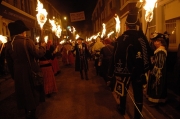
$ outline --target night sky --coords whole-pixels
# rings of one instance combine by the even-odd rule
[[[62,14],[62,17],[67,16],[68,20],[68,25],[74,26],[75,27],[77,31],[83,32],[84,30],[88,31],[86,30],[92,30],[91,19],[92,13],[98,0],[49,0],[52,5]],[[81,12],[79,11],[83,11],[85,12],[85,16],[86,20],[83,21],[73,22],[70,21],[70,13],[77,12]]]

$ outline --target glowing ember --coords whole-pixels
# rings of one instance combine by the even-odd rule
[[[38,0],[37,1],[37,6],[36,11],[38,11],[37,15],[36,15],[39,26],[40,24],[40,26],[42,30],[43,26],[47,20],[47,14],[48,14],[46,10],[46,9],[43,8],[43,4]]]
[[[120,30],[120,22],[119,17],[116,13],[115,16],[115,18],[114,16],[116,23],[116,33],[119,34]]]
[[[146,10],[145,19],[147,22],[151,22],[153,18],[153,12],[154,8],[157,3],[157,0],[147,0],[143,1],[145,0],[140,0],[140,2],[145,2],[144,9]]]
[[[105,37],[106,31],[106,26],[103,22],[102,26],[103,26],[101,37],[102,39],[104,35]]]
[[[6,43],[7,41],[7,37],[5,36],[0,35],[0,40],[2,43]]]

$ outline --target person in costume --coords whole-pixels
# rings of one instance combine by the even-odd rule
[[[47,45],[47,50],[49,50],[52,55],[52,57],[50,61],[52,65],[53,71],[55,76],[60,72],[60,68],[58,60],[56,55],[55,55],[57,52],[57,50],[53,44],[53,40],[48,40]]]
[[[122,35],[118,37],[114,44],[114,51],[112,61],[111,70],[110,68],[109,78],[114,79],[113,76],[115,77],[116,81],[115,90],[119,96],[120,102],[120,103],[117,108],[120,114],[125,115],[126,107],[126,102],[127,92],[129,85],[131,81],[132,85],[134,100],[133,104],[135,105],[134,108],[134,119],[140,119],[142,115],[143,99],[143,84],[145,84],[146,79],[145,74],[149,69],[150,58],[149,54],[151,51],[149,44],[146,37],[142,31],[143,30],[137,30],[137,26],[139,26],[138,13],[138,9],[134,9],[129,12],[125,23],[126,25],[126,30]],[[126,86],[120,90],[119,89],[122,85]],[[121,86],[117,81],[117,80],[121,82]]]
[[[45,43],[41,43],[40,47],[38,48],[37,49],[33,41],[33,40],[26,37],[26,31],[29,31],[28,27],[25,25],[23,21],[19,20],[18,20],[14,22],[10,22],[8,25],[8,29],[9,29],[12,41],[8,42],[6,46],[5,53],[8,66],[11,76],[15,83],[15,91],[18,109],[24,109],[26,114],[26,119],[36,119],[36,109],[39,103],[39,101],[45,101],[44,92],[42,92],[44,96],[40,95],[43,97],[40,97],[39,87],[35,87],[32,80],[30,64],[29,64],[27,55],[25,50],[25,46],[29,54],[29,58],[31,63],[31,66],[33,70],[37,70],[33,68],[35,63],[35,59],[38,58],[43,57],[45,53]],[[26,46],[25,44],[26,41]],[[43,91],[43,86],[42,89]],[[41,98],[42,100],[39,99]]]
[[[75,46],[73,51],[72,52],[76,51],[74,52],[76,52],[75,61],[75,71],[79,71],[80,73],[81,79],[84,79],[84,75],[85,73],[85,78],[86,80],[90,79],[88,77],[88,58],[90,58],[90,54],[88,49],[87,48],[86,44],[84,43],[83,42],[84,39],[80,38],[77,39],[77,44]]]
[[[100,37],[99,35],[96,39],[96,41],[94,45],[92,47],[92,53],[94,56],[94,61],[95,59],[94,64],[94,65],[96,69],[96,75],[100,75],[99,74],[100,67],[98,65],[100,54],[100,50],[105,46],[101,41]]]
[[[103,40],[103,42],[105,46],[100,50],[100,54],[99,63],[101,64],[100,67],[100,74],[104,79],[107,84],[108,81],[108,74],[112,59],[113,51],[114,47],[111,45],[112,41],[111,39],[107,38]]]
[[[164,34],[160,33],[156,33],[152,35],[155,37],[151,38],[151,39],[156,49],[155,49],[153,58],[151,58],[152,60],[151,62],[153,66],[153,68],[151,69],[149,77],[147,90],[148,100],[153,103],[155,103],[151,105],[155,105],[159,103],[164,103],[166,102],[167,94],[167,88],[166,71],[166,66],[167,50],[166,51],[167,47],[166,39],[164,35]]]
[[[44,56],[39,59],[39,63],[42,71],[43,72],[44,80],[44,90],[47,97],[51,97],[53,93],[59,92],[58,91],[56,83],[56,80],[54,74],[53,66],[52,61],[54,58],[53,54],[54,48],[52,46],[52,40],[48,40],[47,43],[46,48],[46,52]]]

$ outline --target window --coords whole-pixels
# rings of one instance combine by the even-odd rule
[[[176,20],[169,20],[165,22],[166,24],[166,31],[170,34],[169,39],[169,43],[172,44],[176,44]]]

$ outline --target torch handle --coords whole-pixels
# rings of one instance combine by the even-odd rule
[[[4,42],[1,47],[0,54],[0,56],[3,49],[4,45]]]
[[[43,35],[44,37],[44,32],[43,34],[44,30],[42,28],[40,31],[40,36],[39,47],[41,43],[45,42],[44,39]]]
[[[147,23],[145,35],[147,34],[147,31],[149,23],[148,21]]]

